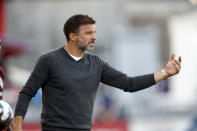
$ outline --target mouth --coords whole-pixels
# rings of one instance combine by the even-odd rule
[[[92,46],[94,45],[94,41],[92,41],[88,44]]]
[[[94,44],[94,41],[90,41],[89,43],[92,44],[90,43]]]
[[[94,43],[90,43],[89,46],[93,47],[94,45]]]

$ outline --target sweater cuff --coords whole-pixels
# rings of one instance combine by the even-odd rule
[[[15,111],[14,117],[17,116],[22,116],[23,118],[23,120],[25,116],[23,112],[17,112]]]

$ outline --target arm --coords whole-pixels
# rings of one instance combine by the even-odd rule
[[[130,77],[123,73],[115,69],[107,64],[108,63],[103,62],[101,76],[101,82],[110,86],[111,86],[124,90],[126,92],[133,92],[141,90],[149,87],[155,84],[154,74],[150,74],[139,76],[134,77]]]
[[[14,131],[22,131],[22,123],[28,108],[30,100],[34,97],[37,91],[40,87],[43,87],[46,82],[48,78],[49,69],[48,62],[48,56],[46,55],[42,56],[41,56],[36,65],[28,80],[25,85],[22,89],[19,94],[18,99],[15,110],[14,127]]]
[[[141,90],[149,87],[160,81],[165,79],[176,74],[180,71],[181,65],[180,67],[181,62],[181,58],[180,57],[178,61],[174,59],[175,55],[173,54],[171,57],[171,58],[166,66],[163,73],[162,72],[162,71],[151,74],[139,76],[133,77],[129,77],[125,74],[113,68],[106,63],[104,61],[102,65],[101,82],[103,82],[105,84],[116,87],[120,89],[122,89],[127,92],[133,92]]]

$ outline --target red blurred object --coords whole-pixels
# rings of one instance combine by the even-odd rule
[[[17,44],[3,44],[2,47],[2,55],[3,59],[5,59],[10,56],[14,56],[18,55],[22,53],[29,52],[25,45]]]
[[[5,28],[4,23],[4,0],[0,0],[0,34],[3,34],[5,31],[4,26]]]
[[[41,131],[41,128],[40,123],[25,123],[23,126],[23,131]]]
[[[106,121],[107,122],[95,122],[91,131],[128,131],[128,122],[125,120],[118,120],[118,121],[110,123]],[[23,131],[41,131],[41,128],[40,123],[25,123],[23,127]]]
[[[5,60],[7,57],[20,54],[24,52],[27,52],[28,51],[25,45],[26,44],[21,44],[21,42],[16,42],[16,40],[13,40],[9,38],[5,38],[5,9],[4,11],[5,0],[0,0],[0,39],[1,39],[3,44],[0,45],[2,45],[1,54],[2,55],[1,58]]]
[[[92,131],[128,131],[128,125],[126,120],[117,120],[119,121],[111,122],[106,122],[108,121],[104,122],[95,122],[93,126]]]
[[[39,123],[30,123],[28,124],[24,124],[23,129],[23,131],[41,131],[41,127]]]

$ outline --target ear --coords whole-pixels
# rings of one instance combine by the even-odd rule
[[[70,33],[69,36],[72,41],[77,41],[77,37],[75,33]]]

